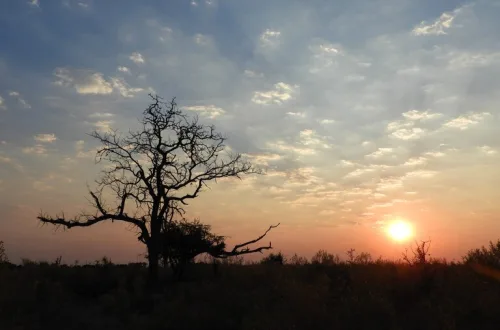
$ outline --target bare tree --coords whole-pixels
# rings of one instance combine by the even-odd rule
[[[146,245],[150,279],[154,283],[158,278],[159,257],[162,247],[161,234],[168,224],[178,218],[183,218],[185,212],[183,207],[191,200],[199,196],[208,183],[222,178],[233,177],[241,179],[241,175],[261,173],[261,171],[242,158],[241,154],[234,154],[228,151],[225,145],[226,137],[215,131],[215,127],[200,124],[197,117],[191,118],[186,115],[178,108],[174,98],[169,102],[165,102],[158,96],[150,95],[152,102],[144,112],[141,121],[142,129],[123,135],[115,130],[103,133],[94,130],[90,135],[103,143],[96,155],[96,162],[106,161],[108,166],[103,169],[101,177],[96,180],[97,188],[89,191],[94,212],[82,214],[72,219],[67,219],[64,215],[52,217],[42,213],[37,217],[41,222],[69,228],[76,227],[87,227],[103,221],[120,221],[130,224],[138,229],[139,235],[138,239]],[[104,200],[104,194],[109,194],[116,199],[116,205],[108,205]]]

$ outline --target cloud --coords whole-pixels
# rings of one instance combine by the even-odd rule
[[[306,117],[306,113],[304,112],[287,112],[286,114],[292,117],[299,118],[304,118]]]
[[[481,122],[487,117],[491,116],[491,114],[487,112],[477,113],[470,112],[469,114],[462,115],[447,122],[442,126],[449,128],[464,130],[468,129],[472,126],[479,124]]]
[[[115,122],[112,120],[102,120],[98,121],[93,124],[96,128],[98,131],[107,132],[111,130],[111,125]]]
[[[392,148],[379,148],[374,152],[365,156],[367,158],[378,159],[391,155],[393,155],[394,151],[394,149]]]
[[[439,113],[432,113],[428,110],[424,111],[415,110],[411,110],[402,114],[406,119],[408,119],[414,121],[422,120],[422,121],[435,119],[438,118],[442,117],[443,115]]]
[[[225,112],[222,108],[221,108],[214,105],[200,105],[198,106],[191,106],[183,107],[183,109],[190,111],[198,112],[204,116],[213,119],[226,113]]]
[[[405,140],[413,140],[418,139],[425,135],[426,131],[420,128],[402,128],[391,133],[390,136],[398,139]]]
[[[487,155],[494,155],[498,153],[498,151],[489,146],[482,146],[478,147],[479,150]]]
[[[424,157],[415,157],[408,159],[404,164],[404,166],[411,166],[409,167],[424,165],[428,162],[428,159]]]
[[[115,115],[111,113],[107,113],[95,112],[97,113],[93,113],[88,116],[91,118],[109,118],[114,116]]]
[[[306,146],[312,146],[322,148],[331,148],[331,145],[328,140],[324,137],[319,136],[317,132],[313,130],[309,129],[304,130],[300,131],[299,136],[302,144]]]
[[[260,91],[254,92],[254,97],[253,95],[252,101],[257,104],[267,105],[276,104],[281,104],[292,99],[297,94],[299,87],[296,85],[292,86],[283,82],[279,82],[274,85],[274,89],[266,91]]]
[[[17,99],[18,103],[20,103],[24,108],[29,109],[31,108],[31,105],[23,98],[19,92],[15,91],[11,91],[10,93],[9,91],[9,96],[10,96]]]
[[[39,134],[34,136],[34,139],[38,142],[47,143],[51,143],[57,140],[57,136],[56,138],[55,134],[52,133],[50,134]]]
[[[102,94],[104,95],[113,93],[113,88],[111,83],[105,80],[103,74],[98,72],[94,72],[87,70],[75,70],[71,71],[66,68],[57,68],[54,73],[56,79],[55,84],[59,86],[72,87],[76,89],[77,93],[82,94]]]
[[[111,77],[111,83],[114,89],[118,91],[123,97],[129,98],[134,97],[136,93],[141,92],[144,90],[141,88],[134,88],[130,87],[126,81],[122,78],[115,78]]]
[[[335,123],[335,120],[331,119],[321,119],[323,120],[319,120],[320,124],[325,125],[327,125]]]
[[[89,94],[100,95],[108,95],[116,91],[122,96],[126,98],[134,97],[136,93],[143,91],[143,88],[136,88],[132,87],[126,82],[124,78],[116,77],[110,77],[109,81],[105,79],[103,74],[99,72],[95,72],[88,70],[84,70],[80,69],[72,70],[65,68],[57,68],[54,73],[56,79],[55,84],[59,86],[70,87],[74,88],[79,94],[85,95]]]
[[[120,66],[116,69],[119,71],[125,73],[130,73],[130,69],[128,67],[122,66]]]
[[[47,150],[45,146],[41,144],[34,145],[36,146],[22,148],[22,152],[26,154],[33,154],[41,156],[46,156],[47,154]]]
[[[137,52],[133,52],[128,58],[136,64],[141,64],[145,63],[145,61],[143,55]]]
[[[0,109],[6,109],[6,107],[4,101],[5,101],[0,95]]]
[[[260,36],[259,40],[262,47],[275,47],[279,45],[280,41],[281,32],[276,30],[266,29]]]
[[[264,76],[264,74],[262,73],[258,73],[254,71],[246,69],[244,70],[244,74],[246,77],[253,78],[263,78]]]
[[[430,23],[423,21],[417,26],[412,30],[413,35],[419,36],[428,35],[442,35],[447,34],[446,32],[452,25],[453,21],[460,10],[458,9],[451,13],[444,13],[436,20],[432,23]]]
[[[261,165],[268,166],[270,162],[274,162],[284,159],[281,155],[273,153],[264,153],[260,154],[244,154],[242,155],[248,158],[254,163],[258,165]]]
[[[29,5],[34,7],[38,7],[40,6],[39,4],[39,0],[32,0],[28,1],[28,3]]]

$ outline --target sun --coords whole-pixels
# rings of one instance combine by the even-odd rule
[[[398,220],[388,225],[390,226],[387,227],[387,232],[390,237],[395,240],[400,242],[405,241],[410,238],[413,234],[413,229],[410,223],[407,222],[402,220]]]

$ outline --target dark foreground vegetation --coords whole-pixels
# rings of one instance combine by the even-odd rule
[[[160,270],[161,285],[153,292],[146,290],[148,272],[146,264],[114,265],[106,258],[89,265],[63,265],[60,259],[50,263],[24,260],[21,266],[4,261],[0,266],[0,329],[257,329],[500,329],[500,284],[495,266],[499,259],[500,243],[487,248],[471,251],[461,263],[418,259],[418,254],[397,262],[374,260],[366,253],[357,255],[351,250],[346,261],[321,250],[311,261],[294,256],[287,260],[279,253],[270,255],[260,262],[244,263],[241,257],[220,262],[202,261],[188,265],[182,279],[176,279],[166,267]]]

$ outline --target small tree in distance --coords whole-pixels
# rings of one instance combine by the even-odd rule
[[[135,226],[139,233],[138,239],[146,245],[150,279],[152,283],[157,282],[160,253],[163,249],[162,235],[177,218],[183,218],[185,212],[183,207],[191,200],[198,197],[208,183],[218,179],[231,177],[240,178],[245,174],[258,174],[263,173],[247,161],[242,159],[241,154],[228,153],[225,144],[226,138],[216,131],[213,125],[208,126],[200,124],[197,117],[191,118],[187,116],[178,108],[174,98],[169,102],[164,102],[160,97],[151,95],[152,102],[144,112],[141,122],[142,128],[137,131],[130,131],[124,136],[114,129],[105,133],[94,131],[90,135],[103,143],[96,153],[96,162],[106,161],[110,165],[103,169],[101,177],[96,181],[97,189],[89,191],[94,212],[81,214],[72,219],[67,219],[64,215],[52,217],[42,213],[37,218],[43,223],[69,228],[76,227],[88,227],[103,221],[121,221]],[[103,199],[105,193],[110,193],[116,200],[116,205],[110,206]],[[247,249],[239,253],[248,253],[271,249],[271,245],[251,250]],[[237,246],[246,246],[251,243],[257,243],[265,234],[258,239]]]

